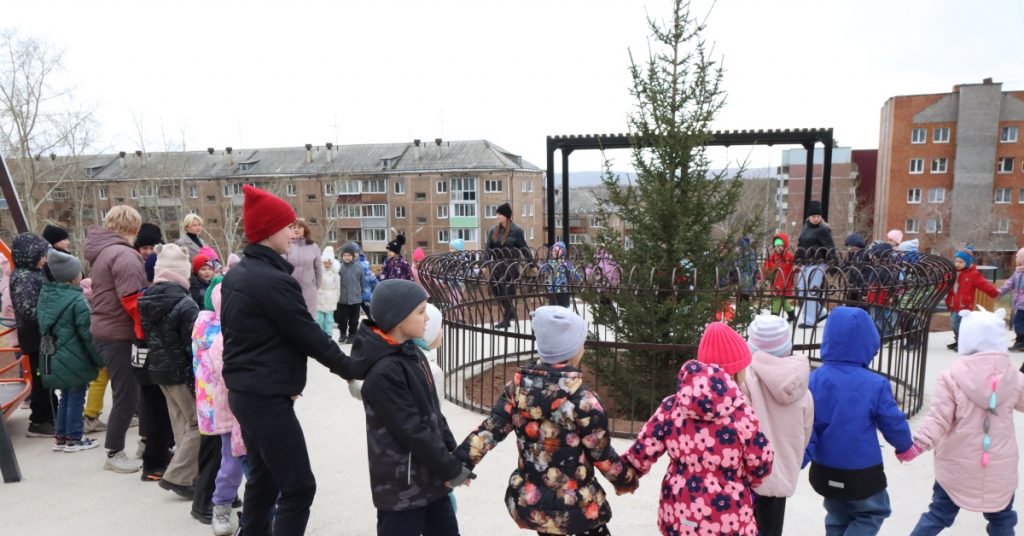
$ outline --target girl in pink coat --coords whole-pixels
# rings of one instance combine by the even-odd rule
[[[684,363],[678,374],[678,392],[665,398],[622,459],[633,466],[641,475],[647,474],[659,457],[667,452],[670,458],[668,470],[663,479],[658,519],[661,534],[686,536],[727,535],[757,536],[757,526],[755,522],[751,488],[760,485],[772,470],[773,453],[766,437],[759,429],[759,421],[731,375],[739,373],[751,362],[751,353],[742,337],[724,323],[716,322],[708,325],[698,348],[698,360]]]
[[[1013,496],[1018,484],[1018,450],[1014,425],[1014,411],[1024,411],[1024,377],[1010,363],[1006,349],[1005,310],[999,309],[995,314],[985,311],[960,311],[959,356],[949,369],[940,374],[932,407],[922,424],[913,434],[914,447],[896,456],[905,463],[926,450],[935,449],[934,469],[936,480],[929,510],[922,515],[912,534],[916,536],[936,534],[952,525],[960,508],[983,513],[988,522],[988,535],[1013,535],[1018,516],[1013,509]]]

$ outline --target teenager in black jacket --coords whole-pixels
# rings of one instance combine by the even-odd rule
[[[310,316],[298,282],[291,277],[292,267],[281,255],[287,253],[291,234],[289,227],[296,219],[292,207],[286,202],[262,190],[244,185],[243,224],[248,243],[243,260],[232,269],[222,282],[222,331],[224,339],[223,376],[229,391],[229,405],[241,427],[251,469],[246,486],[241,528],[243,534],[287,536],[304,534],[316,487],[301,426],[294,412],[294,401],[305,388],[307,356],[312,356],[340,376],[350,380],[350,360]],[[276,502],[277,508],[271,527],[270,514]]]

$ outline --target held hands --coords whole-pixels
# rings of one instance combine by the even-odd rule
[[[471,470],[464,466],[463,466],[459,475],[444,484],[450,488],[455,488],[463,485],[470,486],[472,479],[476,479],[476,475]]]
[[[923,453],[923,449],[916,444],[915,443],[912,447],[900,453],[896,453],[897,459],[902,463],[908,463]]]

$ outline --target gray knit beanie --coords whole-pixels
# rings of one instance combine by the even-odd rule
[[[63,252],[54,248],[50,248],[47,252],[46,256],[47,260],[47,265],[54,281],[64,283],[72,281],[81,274],[82,268],[81,262],[74,256]]]
[[[541,306],[531,313],[532,325],[536,340],[536,348],[543,362],[551,364],[557,364],[568,360],[576,355],[585,343],[587,332],[586,322],[578,315],[566,308],[558,306]]]
[[[370,303],[370,314],[377,327],[386,332],[391,330],[398,325],[407,317],[423,302],[428,298],[426,291],[420,286],[412,281],[397,279],[382,281],[373,292]]]

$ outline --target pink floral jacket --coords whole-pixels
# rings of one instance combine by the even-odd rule
[[[757,535],[753,509],[751,488],[758,486],[770,473],[774,456],[766,437],[759,429],[759,420],[732,378],[718,367],[691,360],[682,365],[678,375],[678,392],[665,398],[622,459],[634,466],[640,474],[646,474],[661,455],[667,452],[670,458],[668,470],[663,480],[658,522],[662,535]]]

